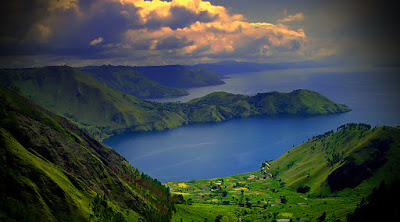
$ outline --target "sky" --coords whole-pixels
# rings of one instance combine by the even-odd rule
[[[320,0],[179,0],[166,1],[156,0],[151,1],[139,0],[14,0],[1,3],[0,12],[0,68],[33,67],[51,65],[66,65],[77,66],[111,64],[116,65],[153,65],[209,63],[230,60],[269,63],[301,61],[317,61],[335,64],[360,65],[376,65],[385,64],[398,65],[400,60],[398,55],[399,43],[397,8],[393,1],[347,0],[324,1]]]

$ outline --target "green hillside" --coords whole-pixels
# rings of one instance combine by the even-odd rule
[[[188,102],[191,106],[195,107],[190,114],[190,120],[197,122],[216,122],[234,118],[245,117],[259,115],[294,114],[295,115],[312,115],[337,113],[349,111],[350,109],[343,105],[339,105],[333,102],[321,94],[312,91],[300,89],[289,93],[270,92],[268,93],[259,93],[252,97],[222,92],[216,92],[197,99],[194,99]]]
[[[134,67],[120,66],[102,65],[104,66],[91,66],[79,68],[82,72],[91,76],[97,80],[104,85],[112,89],[117,90],[130,95],[140,98],[154,98],[171,97],[184,96],[190,94],[184,90],[165,86],[155,81],[151,80],[142,74],[137,71]]]
[[[89,136],[68,120],[54,114],[18,95],[0,86],[0,181],[0,221],[138,221],[142,219],[149,221],[165,221],[169,219],[174,208],[169,190],[159,182],[145,175],[141,174],[113,149],[102,144]]]
[[[78,123],[93,135],[95,135],[99,138],[103,138],[109,135],[126,132],[158,130],[162,130],[166,128],[174,128],[183,124],[186,120],[177,114],[166,110],[161,110],[156,103],[147,102],[121,92],[109,89],[91,77],[83,73],[78,69],[66,66],[60,66],[56,67],[48,67],[31,69],[11,70],[1,70],[0,77],[2,84],[19,92],[23,95],[44,106],[56,113],[64,116]]]
[[[339,127],[337,133],[332,131],[316,137],[289,151],[276,160],[272,162],[270,171],[276,178],[281,179],[289,186],[297,189],[301,185],[307,185],[311,187],[311,193],[316,194],[325,194],[340,191],[359,186],[379,185],[380,180],[384,179],[390,181],[400,177],[400,170],[399,166],[400,154],[399,146],[400,142],[400,128],[382,127],[371,129],[369,125],[361,124],[347,124]]]
[[[224,76],[217,72],[216,72],[204,67],[198,66],[187,66],[185,67],[194,72],[199,73],[205,76],[218,79],[222,79],[223,77]]]
[[[134,132],[160,130],[169,129],[192,123],[207,122],[218,122],[236,118],[263,115],[285,114],[304,115],[328,114],[349,111],[347,107],[336,104],[318,93],[306,90],[296,90],[290,93],[281,93],[275,92],[258,94],[252,97],[222,92],[213,93],[186,103],[160,103],[145,101],[118,91],[110,89],[78,69],[66,66],[56,66],[39,68],[10,70],[4,69],[0,71],[0,79],[2,85],[14,90],[57,113],[64,116],[77,123],[92,135],[100,139],[117,134]]]
[[[368,209],[381,209],[386,208],[387,215],[376,214],[373,218],[393,218],[400,207],[398,200],[383,191],[382,182],[393,190],[400,179],[400,128],[385,126],[371,129],[370,125],[362,124],[347,124],[339,127],[337,132],[330,131],[315,137],[283,154],[278,160],[264,162],[260,166],[260,171],[220,178],[196,181],[176,182],[167,183],[171,188],[172,193],[180,196],[182,204],[177,206],[177,211],[173,216],[173,221],[199,221],[220,219],[226,221],[275,221],[280,219],[298,221],[346,221],[347,217],[357,208],[356,213],[352,218],[364,218]],[[381,197],[376,196],[380,194],[386,195],[386,201]],[[393,196],[398,194],[392,191]]]

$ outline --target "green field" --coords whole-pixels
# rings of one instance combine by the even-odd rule
[[[245,174],[232,176],[223,178],[206,180],[185,182],[186,188],[181,187],[178,182],[171,182],[167,184],[172,188],[172,194],[182,194],[187,204],[177,205],[177,212],[173,217],[173,221],[180,221],[180,217],[185,221],[204,221],[206,217],[209,221],[213,221],[219,215],[226,217],[227,221],[237,221],[240,217],[245,221],[272,221],[275,219],[293,219],[302,218],[307,220],[314,221],[326,211],[328,221],[334,221],[338,219],[345,221],[346,215],[354,210],[361,197],[368,195],[368,191],[362,190],[356,190],[347,195],[347,193],[337,194],[323,198],[310,196],[309,194],[297,193],[295,189],[285,186],[281,181],[274,179],[264,179],[264,175],[259,172]]]

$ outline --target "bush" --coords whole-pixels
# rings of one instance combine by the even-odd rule
[[[309,192],[311,188],[309,186],[305,185],[301,185],[297,188],[297,192],[300,193],[305,193]]]

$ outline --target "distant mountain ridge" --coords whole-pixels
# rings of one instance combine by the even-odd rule
[[[204,86],[213,85],[219,85],[224,83],[220,78],[221,76],[217,73],[207,69],[203,67],[201,68],[193,68],[189,69],[182,65],[166,65],[164,66],[137,66],[133,68],[147,77],[152,80],[160,83],[164,85],[169,87],[184,88],[188,88]]]
[[[145,101],[112,89],[108,88],[91,77],[78,69],[66,66],[56,66],[22,70],[0,70],[0,79],[2,85],[20,92],[23,95],[59,114],[67,117],[77,123],[90,133],[98,138],[104,138],[115,134],[144,131],[161,130],[174,128],[192,123],[205,122],[218,122],[241,117],[247,117],[257,115],[272,115],[277,114],[312,115],[336,113],[350,111],[346,106],[336,104],[320,94],[306,90],[297,90],[290,93],[281,93],[275,92],[258,94],[252,97],[222,92],[213,93],[186,103],[160,103]]]
[[[239,62],[232,60],[224,61],[214,63],[207,63],[197,64],[189,67],[202,67],[219,73],[223,75],[240,73],[255,72],[270,70],[292,69],[293,68],[309,68],[322,67],[329,66],[329,64],[315,62],[315,61],[288,62],[274,63],[265,63],[243,62]]]
[[[179,65],[153,66],[120,66],[105,65],[101,66],[90,66],[77,68],[84,73],[90,75],[104,85],[112,89],[120,91],[139,98],[152,98],[173,97],[184,96],[190,94],[183,89],[194,87],[199,87],[213,85],[218,85],[226,83],[221,80],[222,76],[220,74],[203,67],[193,68],[189,68]]]
[[[102,66],[91,66],[83,67],[79,68],[82,72],[91,76],[98,81],[104,85],[112,89],[120,91],[127,94],[135,96],[139,98],[156,98],[171,97],[184,96],[190,94],[184,90],[163,85],[156,81],[151,80],[147,77],[138,71],[133,67],[121,66],[116,66],[104,65]]]

